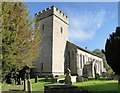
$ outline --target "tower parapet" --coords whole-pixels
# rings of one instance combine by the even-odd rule
[[[68,24],[68,17],[66,15],[53,5],[53,6],[50,7],[45,9],[45,10],[40,11],[40,12],[35,14],[36,18],[36,22],[43,19],[48,17],[52,15],[54,15],[59,18],[59,19],[63,21],[67,24]]]

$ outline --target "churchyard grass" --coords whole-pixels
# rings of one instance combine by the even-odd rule
[[[44,85],[47,85],[51,83],[52,82],[47,81],[49,82],[44,82],[44,78],[38,78],[38,83],[33,82],[35,81],[35,79],[31,79],[32,85],[32,91],[43,91],[44,89]],[[2,87],[2,91],[16,90],[23,90],[23,85],[9,84],[7,84],[3,82]],[[22,80],[22,82],[23,82],[23,81]]]
[[[86,82],[82,82],[74,83],[72,84],[78,86],[78,88],[88,89],[86,90],[90,91],[109,91],[107,92],[112,91],[119,91],[120,89],[119,87],[118,89],[118,85],[117,80],[90,80]],[[55,84],[60,84],[58,83],[52,83],[51,84],[50,79],[48,81],[44,81],[44,78],[38,78],[38,83],[35,83],[33,78],[32,80],[31,78],[32,86],[32,91],[41,91],[41,93],[42,93],[43,90],[44,92],[44,85]],[[23,90],[23,85],[8,84],[3,83],[2,88],[3,91],[9,91],[10,89],[13,90],[11,89],[16,90]]]
[[[119,91],[120,93],[120,86],[118,86],[118,84],[117,80],[90,80],[86,82],[83,82],[79,83],[79,82],[77,83],[73,83],[73,85],[75,85],[79,87],[80,88],[87,89],[89,91],[109,91],[107,92],[112,91]]]
[[[44,78],[38,78],[38,83],[35,83],[35,79],[31,79],[32,85],[32,91],[41,91],[41,93],[42,93],[43,90],[44,92],[44,86],[47,85],[54,84],[50,82],[52,81],[49,79],[48,78],[48,82],[47,80],[46,82]],[[6,91],[15,90],[23,90],[23,85],[9,84],[7,84],[3,82],[2,87],[2,91]],[[58,83],[53,83],[56,84]],[[23,82],[23,81],[22,80],[22,82]]]

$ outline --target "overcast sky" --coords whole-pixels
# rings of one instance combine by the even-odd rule
[[[53,5],[54,5],[60,10],[68,16],[69,20],[69,41],[70,41],[76,44],[81,47],[86,47],[91,51],[97,48],[102,49],[104,49],[105,44],[106,40],[109,36],[109,34],[110,34],[115,31],[115,30],[118,25],[118,3],[116,2],[106,2],[108,3],[102,2],[83,2],[85,3],[81,2],[46,2],[47,3],[39,2],[31,2],[26,3],[28,6],[29,12],[30,10],[30,15],[33,17],[35,13],[39,13],[38,12],[43,10]]]

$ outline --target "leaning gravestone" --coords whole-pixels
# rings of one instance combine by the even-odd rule
[[[71,76],[71,71],[68,69],[67,68],[65,79],[65,84],[72,85]]]

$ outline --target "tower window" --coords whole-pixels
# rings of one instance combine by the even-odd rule
[[[60,27],[60,32],[63,33],[63,29],[64,28]]]
[[[42,25],[42,30],[44,30],[44,25]]]

